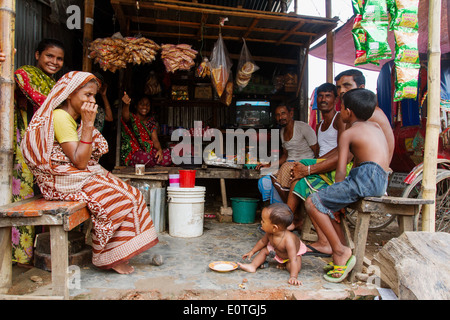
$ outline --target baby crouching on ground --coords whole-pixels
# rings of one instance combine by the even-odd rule
[[[273,256],[279,263],[279,267],[284,269],[284,267],[289,271],[290,275],[288,283],[294,285],[300,285],[301,283],[298,277],[301,267],[301,257],[307,250],[305,244],[293,233],[286,228],[293,222],[293,214],[287,205],[283,203],[275,203],[263,209],[262,213],[261,222],[262,228],[265,232],[265,236],[258,241],[251,251],[243,255],[242,259],[250,258],[256,253],[258,253],[250,264],[237,263],[242,270],[249,272],[255,272],[266,260],[267,256]]]

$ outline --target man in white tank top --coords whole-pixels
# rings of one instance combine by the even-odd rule
[[[330,83],[325,83],[317,88],[317,106],[323,118],[317,130],[318,143],[319,147],[319,158],[321,158],[329,152],[337,147],[338,138],[340,133],[345,129],[345,124],[341,121],[339,112],[337,112],[335,106],[337,95],[336,87]]]

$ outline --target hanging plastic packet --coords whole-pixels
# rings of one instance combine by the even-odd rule
[[[388,59],[392,57],[391,49],[387,41],[387,31],[388,33],[387,25],[382,27],[375,25],[367,25],[363,27],[366,32],[366,39],[367,37],[366,45],[366,49],[367,61],[371,62],[372,61],[377,61],[381,59]]]
[[[352,0],[355,16],[352,33],[354,41],[356,52],[355,66],[367,63],[372,63],[378,65],[378,60],[383,59],[389,59],[392,55],[390,47],[387,41],[388,23],[388,14],[386,0],[379,1],[371,0],[362,1],[360,0]]]
[[[388,32],[388,13],[386,0],[366,0],[363,8],[361,25],[366,32],[366,58],[368,62],[375,61],[382,59],[388,59],[392,57],[391,50],[387,40]]]
[[[394,101],[399,101],[403,99],[416,99],[418,90],[418,77],[419,73],[420,65],[400,62],[395,62],[395,84]]]
[[[404,27],[413,29],[418,30],[418,14],[419,0],[395,0],[393,4],[395,4],[395,9],[390,12],[393,12],[393,17],[391,14],[391,24],[393,29],[396,29],[396,27]]]
[[[411,32],[411,28],[399,28],[394,31],[396,47],[395,62],[402,62],[416,64],[420,63],[419,57],[418,44],[418,38],[419,32]]]
[[[241,51],[237,69],[236,83],[241,90],[246,87],[255,71],[259,70],[259,67],[255,63],[247,47],[245,39],[243,39],[243,45]]]
[[[390,26],[394,31],[396,44],[395,65],[395,82],[394,101],[400,101],[403,99],[416,99],[418,91],[418,82],[420,67],[420,63],[418,47],[418,12],[419,0],[390,0],[390,5],[394,6],[390,8],[391,16],[391,22]]]
[[[220,98],[224,90],[227,83],[231,68],[232,64],[230,59],[221,34],[219,32],[219,37],[214,46],[211,56],[210,60],[211,76],[212,82]]]

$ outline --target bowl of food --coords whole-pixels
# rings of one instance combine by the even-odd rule
[[[229,272],[234,270],[238,268],[238,267],[237,263],[229,261],[214,261],[216,262],[212,262],[209,264],[209,268],[217,272]]]

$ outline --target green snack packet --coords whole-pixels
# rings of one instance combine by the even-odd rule
[[[395,62],[402,62],[414,64],[419,64],[420,62],[419,57],[418,44],[418,32],[414,31],[414,29],[408,28],[399,28],[396,30],[394,30],[394,34],[396,43],[396,47]]]
[[[353,11],[355,15],[362,14],[364,6],[365,1],[363,0],[352,0],[352,3]]]
[[[416,99],[418,90],[418,79],[419,75],[420,65],[401,62],[395,62],[395,84],[394,101],[400,101],[404,99]]]
[[[395,7],[394,17],[391,16],[391,29],[395,29],[399,27],[411,28],[417,30],[418,30],[418,12],[419,0],[395,0]]]
[[[388,14],[386,0],[366,0],[363,8],[362,19],[365,24],[371,23],[375,24],[379,26],[388,26]]]
[[[387,26],[379,26],[375,24],[369,25],[363,24],[364,29],[366,32],[367,39],[366,42],[366,47],[367,61],[373,61],[383,59],[388,59],[392,57],[391,50],[387,40],[387,35],[388,31]]]

